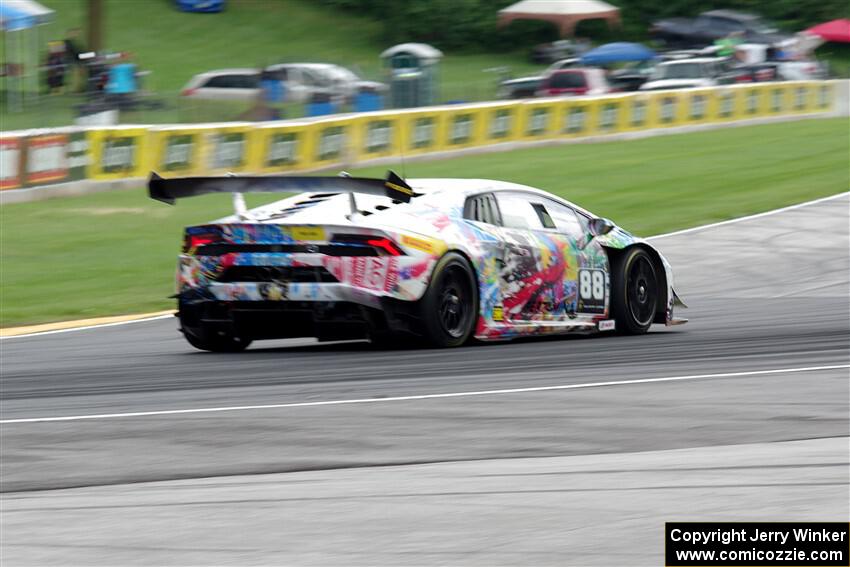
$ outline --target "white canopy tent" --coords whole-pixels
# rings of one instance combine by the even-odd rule
[[[499,26],[505,26],[516,20],[540,20],[552,22],[557,26],[562,37],[573,35],[576,25],[582,20],[602,19],[608,22],[609,26],[620,25],[620,17],[619,8],[600,0],[522,0],[499,11]]]
[[[20,109],[28,94],[35,98],[39,91],[39,75],[41,44],[41,27],[51,21],[54,12],[33,0],[1,0],[0,5],[0,27],[5,37],[5,55],[3,63],[4,74],[6,78],[6,90],[7,106],[9,110]]]

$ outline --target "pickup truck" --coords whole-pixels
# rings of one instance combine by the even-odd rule
[[[652,37],[670,46],[689,47],[699,47],[709,45],[718,39],[723,38],[734,32],[740,32],[741,40],[748,43],[775,44],[790,39],[790,36],[781,33],[756,15],[729,10],[713,10],[704,12],[694,19],[680,18],[665,19],[654,22],[649,30]]]

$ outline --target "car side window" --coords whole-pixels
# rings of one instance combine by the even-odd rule
[[[464,210],[464,218],[475,221],[495,225],[501,225],[501,215],[495,197],[489,193],[471,197],[467,199]]]
[[[258,79],[257,75],[219,75],[208,79],[204,86],[214,88],[239,88],[248,89],[257,87]]]
[[[585,233],[576,213],[572,208],[550,199],[546,199],[545,204],[548,211],[551,216],[558,231],[576,238],[580,237]]]
[[[544,223],[548,212],[542,217],[539,209],[532,206],[531,199],[539,204],[544,213],[546,208],[542,205],[542,199],[534,195],[528,195],[517,193],[498,192],[497,200],[502,219],[503,227],[526,230],[543,230],[547,229]]]

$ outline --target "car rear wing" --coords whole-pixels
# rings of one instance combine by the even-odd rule
[[[314,176],[234,176],[164,178],[152,171],[148,184],[149,196],[153,199],[172,205],[179,199],[213,193],[231,193],[235,194],[265,192],[272,193],[326,192],[333,193],[358,193],[388,197],[399,202],[409,202],[414,195],[413,189],[399,176],[390,170],[386,179],[368,178],[345,176],[322,177]]]

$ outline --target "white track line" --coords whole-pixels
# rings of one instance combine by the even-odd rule
[[[833,200],[849,196],[850,192],[842,193],[777,209],[751,215],[699,226],[672,232],[650,237],[647,239],[656,239],[685,234],[702,230],[755,219],[768,216]]]
[[[510,394],[582,389],[640,384],[740,377],[844,369],[850,368],[850,364],[735,372],[626,380],[547,386],[474,391],[372,398],[272,404],[259,405],[214,407],[172,410],[161,410],[134,412],[53,417],[27,418],[0,420],[0,424],[13,424],[109,419],[223,412],[248,411],[322,406],[393,402]]]
[[[751,220],[784,212],[848,196],[850,192],[846,192],[765,212],[728,220],[649,237],[648,239],[657,239],[689,233],[720,226]],[[102,324],[58,330],[12,336],[0,337],[0,340],[7,340],[36,337],[54,334],[72,332],[147,322],[169,318],[173,315],[158,316],[128,321]]]

